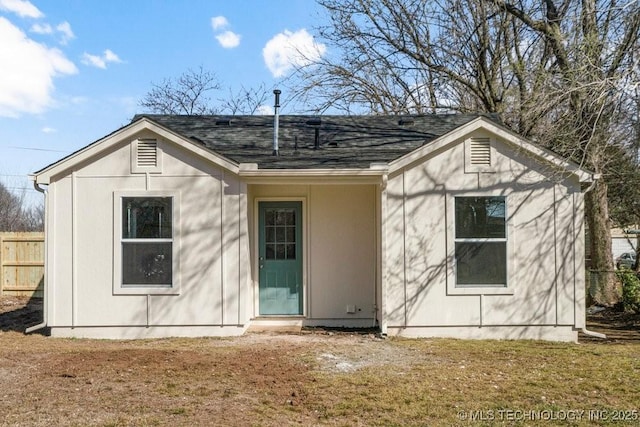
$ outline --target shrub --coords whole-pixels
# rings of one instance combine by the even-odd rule
[[[631,311],[636,313],[640,313],[640,279],[635,271],[624,269],[616,273],[622,284],[622,300],[625,311]]]

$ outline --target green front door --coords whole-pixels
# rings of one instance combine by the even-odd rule
[[[301,202],[259,202],[259,315],[302,315],[302,246],[301,219],[302,207]]]

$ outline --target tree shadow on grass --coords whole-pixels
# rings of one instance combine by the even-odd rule
[[[0,331],[5,332],[13,331],[23,333],[29,327],[43,322],[43,299],[34,297],[24,297],[2,296],[0,299]],[[46,335],[46,327],[34,332]]]
[[[627,344],[635,344],[640,343],[640,314],[621,311],[613,309],[609,309],[595,314],[588,315],[587,320],[587,328],[594,331],[606,334],[607,338],[606,340],[595,338],[580,334],[579,338],[579,342],[584,343],[595,343],[604,344],[608,343]]]

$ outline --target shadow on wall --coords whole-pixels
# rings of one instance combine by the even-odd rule
[[[493,184],[467,190],[489,194],[505,194],[510,201],[507,222],[513,224],[515,244],[512,248],[509,277],[511,286],[518,290],[514,295],[485,296],[482,306],[483,326],[523,326],[522,337],[527,334],[526,326],[565,324],[572,325],[574,321],[574,273],[578,260],[574,247],[582,218],[575,218],[574,194],[561,194],[566,177],[553,175],[542,178],[547,171],[535,171],[541,179],[532,181],[529,169],[517,170],[508,171],[509,176],[497,178]],[[456,318],[445,311],[458,309],[455,299],[470,297],[449,295],[444,298],[452,303],[446,307],[438,307],[429,302],[431,295],[441,301],[446,291],[448,270],[446,228],[453,219],[447,217],[444,194],[455,195],[458,189],[449,187],[438,178],[452,175],[451,165],[442,165],[442,171],[434,171],[432,162],[428,167],[421,167],[419,180],[424,184],[419,189],[408,185],[402,194],[388,194],[396,210],[389,215],[405,219],[392,224],[391,235],[404,236],[402,254],[390,260],[391,271],[390,282],[403,286],[395,286],[390,299],[399,304],[389,307],[389,313],[395,324],[403,323],[407,326],[444,326],[457,324],[444,319],[438,324],[425,312],[435,310],[450,319]],[[424,206],[442,202],[442,217],[430,218]]]
[[[152,295],[151,300],[149,326],[203,325],[235,325],[239,323],[239,309],[238,290],[240,278],[237,271],[223,264],[237,258],[240,244],[244,236],[240,236],[239,209],[240,197],[225,179],[215,185],[220,186],[214,197],[202,197],[203,194],[211,194],[212,181],[195,178],[184,178],[180,185],[183,190],[181,204],[181,237],[180,258],[181,290],[180,295]],[[224,198],[224,212],[221,207],[221,198]],[[246,294],[240,297],[246,299]],[[145,318],[147,313],[141,313]]]

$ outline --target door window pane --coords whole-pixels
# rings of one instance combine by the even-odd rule
[[[276,252],[275,247],[276,245],[271,243],[267,243],[265,249],[265,258],[271,260],[276,259]]]
[[[265,241],[268,243],[274,243],[275,241],[275,227],[270,226],[266,226],[268,227],[265,227]]]
[[[296,245],[294,244],[287,244],[286,247],[286,259],[291,260],[295,260],[296,258]]]

